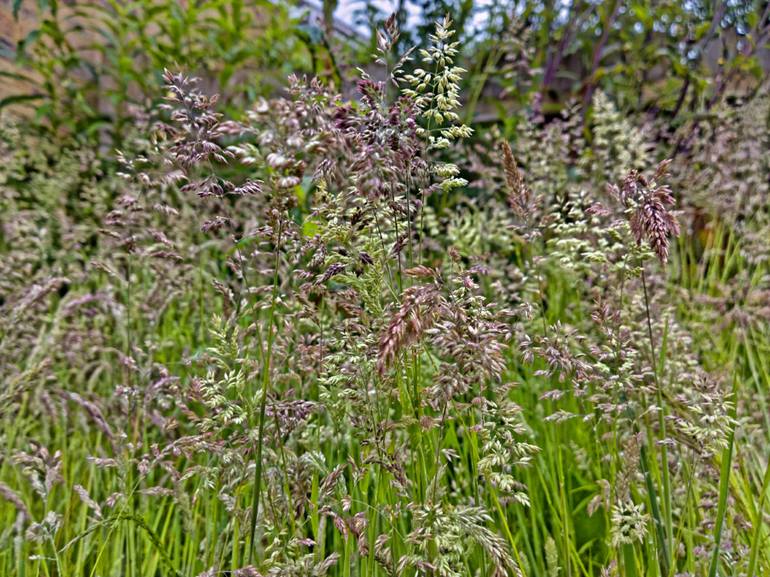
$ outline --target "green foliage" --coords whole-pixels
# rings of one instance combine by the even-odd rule
[[[37,117],[61,136],[67,134],[79,138],[107,138],[116,145],[121,145],[137,112],[158,101],[164,69],[182,69],[194,72],[223,95],[232,112],[273,91],[289,73],[308,66],[307,52],[296,33],[297,22],[289,13],[289,5],[256,0],[181,2],[162,0],[139,0],[128,2],[79,1],[68,5],[42,3],[38,6],[39,23],[18,46],[17,62],[36,82],[35,94],[18,95],[6,100],[5,105],[16,103],[21,99],[45,99],[35,107]]]

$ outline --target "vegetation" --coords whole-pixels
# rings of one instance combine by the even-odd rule
[[[760,576],[770,574],[770,156],[770,96],[762,63],[770,35],[770,4],[649,2],[424,3],[421,23],[411,26],[403,9],[385,20],[370,10],[371,38],[351,39],[336,30],[330,1],[317,23],[279,3],[141,0],[129,3],[39,2],[40,26],[18,50],[33,91],[5,99],[0,135],[0,454],[0,575],[60,577],[245,577]],[[94,30],[108,41],[81,44]],[[724,57],[707,60],[717,46]]]

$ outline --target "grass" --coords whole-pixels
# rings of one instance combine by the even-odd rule
[[[134,510],[105,511],[101,520],[70,489],[79,483],[99,503],[116,489],[135,496],[138,483],[129,476],[124,481],[88,462],[87,456],[111,451],[103,434],[89,427],[78,426],[72,413],[51,421],[37,418],[26,409],[39,393],[30,390],[21,394],[20,403],[3,432],[6,456],[26,437],[61,451],[61,482],[43,503],[9,459],[3,459],[0,479],[15,490],[39,519],[52,507],[63,515],[62,526],[55,538],[36,545],[19,541],[0,552],[0,567],[5,575],[196,575],[208,567],[239,567],[243,559],[251,559],[253,537],[243,541],[255,529],[231,518],[216,497],[219,488],[192,478],[179,486],[196,501],[184,512],[172,497],[130,499]],[[519,384],[512,396],[525,413],[540,450],[523,478],[531,505],[527,508],[512,503],[502,504],[494,491],[485,491],[487,509],[493,512],[491,523],[502,534],[529,575],[548,575],[544,544],[550,538],[556,543],[562,575],[597,575],[608,553],[604,548],[610,523],[607,511],[588,516],[585,507],[597,490],[595,480],[606,476],[605,456],[614,464],[623,458],[617,447],[601,444],[592,425],[574,419],[555,425],[542,419],[554,409],[538,399],[545,383],[528,369],[514,364]],[[321,517],[320,479],[330,471],[360,458],[359,448],[341,431],[342,436],[307,447],[322,456],[325,468],[314,472],[308,499],[308,517],[298,527],[315,541],[316,560],[322,560],[328,552],[340,551],[339,574],[384,575],[386,570],[376,562],[373,551],[376,535],[387,534],[392,541],[392,555],[409,549],[405,537],[409,530],[407,518],[391,511],[400,504],[387,469],[369,469],[358,482],[344,481],[351,498],[351,512],[370,513],[367,539],[369,554],[354,552],[353,541],[332,530]],[[745,512],[753,527],[746,534],[750,575],[769,562],[766,552],[767,525],[762,522],[768,488],[767,464],[750,443],[731,434],[729,445],[715,464],[720,464],[718,505],[709,575],[721,574],[721,542],[730,493],[733,512]],[[663,487],[660,512],[653,508],[658,538],[645,543],[623,545],[618,553],[625,575],[670,575],[667,551],[686,550],[676,565],[692,572],[700,564],[690,543],[699,537],[703,488],[694,483],[675,523],[666,483],[665,450],[650,452],[649,485]],[[424,455],[413,463],[418,495],[425,499],[429,480],[438,474],[435,456],[445,449],[457,452],[452,474],[470,494],[453,496],[457,501],[478,499],[478,438],[467,433],[470,424],[452,418],[431,434],[412,427],[409,441]],[[739,338],[732,332],[702,335],[714,366],[735,366],[736,400],[751,394],[764,403],[768,384],[767,367],[762,352],[769,349],[766,335],[752,331]],[[157,326],[135,328],[138,335],[153,331],[162,345],[157,354],[164,364],[174,366],[181,360],[199,321],[185,310],[196,310],[194,298],[169,309]],[[60,367],[58,376],[83,395],[105,395],[123,380],[123,371],[115,367],[114,356],[106,353],[100,360],[100,370],[90,375],[75,367]],[[233,494],[237,502],[256,506],[260,483],[251,481]],[[413,411],[408,385],[401,388],[401,410],[406,416]],[[475,552],[465,560],[470,567],[483,567],[490,562],[483,553]],[[17,513],[5,503],[2,526],[12,527]],[[687,277],[706,294],[710,279]],[[562,302],[572,301],[565,284],[557,286]],[[142,484],[162,483],[162,474],[154,473]],[[42,344],[53,326],[50,321],[38,339]],[[567,403],[567,410],[580,411],[578,400]],[[658,557],[662,563],[647,565],[648,556]],[[551,310],[553,321],[561,317],[565,311]],[[260,479],[258,450],[254,478]],[[712,282],[718,273],[708,266]]]
[[[95,179],[76,170],[74,192],[56,195],[59,164],[42,178],[51,188],[4,184],[1,208],[28,227],[17,237],[0,238],[11,286],[2,302],[0,417],[0,575],[47,577],[380,576],[672,577],[684,575],[766,575],[770,569],[768,540],[770,337],[758,297],[766,295],[767,263],[750,239],[763,231],[762,210],[749,219],[712,210],[706,227],[693,226],[704,209],[683,204],[681,235],[670,205],[688,191],[670,190],[707,170],[702,158],[638,173],[633,160],[614,159],[618,186],[608,196],[602,158],[612,156],[599,142],[561,146],[571,120],[551,122],[531,147],[524,137],[501,155],[481,137],[464,147],[471,131],[460,123],[455,47],[449,19],[438,24],[428,63],[433,76],[387,69],[405,88],[402,102],[369,78],[362,79],[360,100],[350,106],[322,87],[301,84],[235,129],[214,113],[214,103],[181,75],[166,74],[170,98],[158,115],[168,122],[152,146],[139,135],[124,180],[110,173]],[[631,125],[613,110],[610,121],[621,135]],[[380,48],[384,62],[397,34],[391,29]],[[61,234],[48,235],[59,218],[72,213]],[[103,194],[95,201],[83,193],[94,188]]]

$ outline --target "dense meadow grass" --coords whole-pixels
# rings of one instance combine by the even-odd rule
[[[546,119],[535,100],[508,139],[498,127],[466,126],[452,21],[439,19],[424,49],[392,58],[400,34],[392,18],[378,36],[378,75],[362,72],[352,98],[315,79],[292,78],[284,94],[234,115],[185,73],[166,72],[164,103],[135,118],[118,152],[45,141],[6,116],[0,130],[0,382],[0,575],[24,577],[402,576],[653,577],[770,576],[770,311],[769,98],[765,90],[710,107],[709,114],[667,133],[648,117],[627,115],[600,89],[591,96],[589,117],[580,103]]]

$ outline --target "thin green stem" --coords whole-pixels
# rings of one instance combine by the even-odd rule
[[[275,311],[279,292],[279,276],[278,271],[280,260],[281,228],[279,223],[277,242],[275,248],[272,295],[268,318],[266,350],[263,356],[261,379],[261,394],[259,411],[258,434],[255,462],[254,488],[252,498],[250,537],[250,544],[247,559],[247,563],[251,565],[256,544],[256,532],[262,488],[263,450],[266,407],[270,384],[272,353],[274,338]]]

